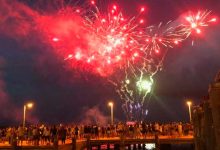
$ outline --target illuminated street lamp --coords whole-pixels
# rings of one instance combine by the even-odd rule
[[[111,111],[111,124],[113,125],[114,124],[113,115],[113,106],[114,106],[113,102],[109,102],[108,105],[109,107],[110,105]]]
[[[25,105],[24,103],[23,114],[23,129],[25,126],[26,114],[26,110],[29,109],[31,109],[33,107],[33,103],[26,103]]]
[[[191,101],[187,101],[188,109],[189,109],[189,113],[190,123],[192,122],[191,109],[192,102]]]

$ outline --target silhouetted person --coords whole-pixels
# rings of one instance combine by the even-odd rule
[[[53,137],[51,137],[53,144],[55,140],[56,140],[57,136],[57,129],[55,125],[53,126],[55,127],[51,128],[51,136]]]
[[[75,138],[78,138],[79,133],[79,129],[77,125],[74,129],[75,133],[73,134],[75,134]]]
[[[60,132],[60,137],[63,145],[64,144],[65,144],[66,137],[67,133],[67,130],[63,127],[61,127]]]

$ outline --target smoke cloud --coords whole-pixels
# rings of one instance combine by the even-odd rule
[[[23,38],[29,35],[29,33],[33,30],[34,26],[34,21],[33,21],[38,15],[38,13],[34,11],[25,5],[16,1],[12,0],[1,0],[0,3],[0,32],[3,33],[8,36],[12,37],[16,39],[23,37]]]
[[[16,120],[17,121],[21,120],[21,113],[19,112],[22,112],[18,109],[16,107],[12,102],[11,104],[10,97],[7,92],[6,90],[6,86],[7,86],[4,80],[4,72],[2,71],[4,67],[5,63],[4,59],[2,58],[0,58],[0,68],[2,68],[0,72],[0,111],[1,109],[0,118],[3,119],[7,119],[12,118]]]
[[[86,109],[86,107],[82,113],[85,113],[82,116],[80,123],[83,124],[87,124],[91,125],[96,124],[100,125],[104,126],[102,125],[107,125],[108,123],[109,118],[103,114],[100,110],[98,106],[95,106],[89,109]]]

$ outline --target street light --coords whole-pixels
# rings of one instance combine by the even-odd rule
[[[29,109],[31,109],[33,107],[33,103],[26,103],[25,105],[24,103],[23,114],[23,129],[25,126],[26,114],[26,110]]]
[[[111,124],[113,125],[114,124],[113,117],[113,106],[114,106],[113,102],[109,102],[108,105],[110,106],[111,110]]]
[[[187,104],[189,109],[189,113],[190,123],[192,122],[191,109],[192,102],[191,101],[187,101]]]

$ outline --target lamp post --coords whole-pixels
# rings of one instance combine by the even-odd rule
[[[31,109],[33,107],[33,103],[26,103],[28,104],[24,104],[23,113],[23,128],[25,128],[26,112],[27,109]]]
[[[113,125],[114,124],[113,115],[113,105],[114,107],[113,102],[109,102],[108,105],[110,106],[111,110],[111,124]]]
[[[191,109],[192,102],[191,101],[187,101],[187,103],[189,111],[189,115],[190,123],[192,122]]]

